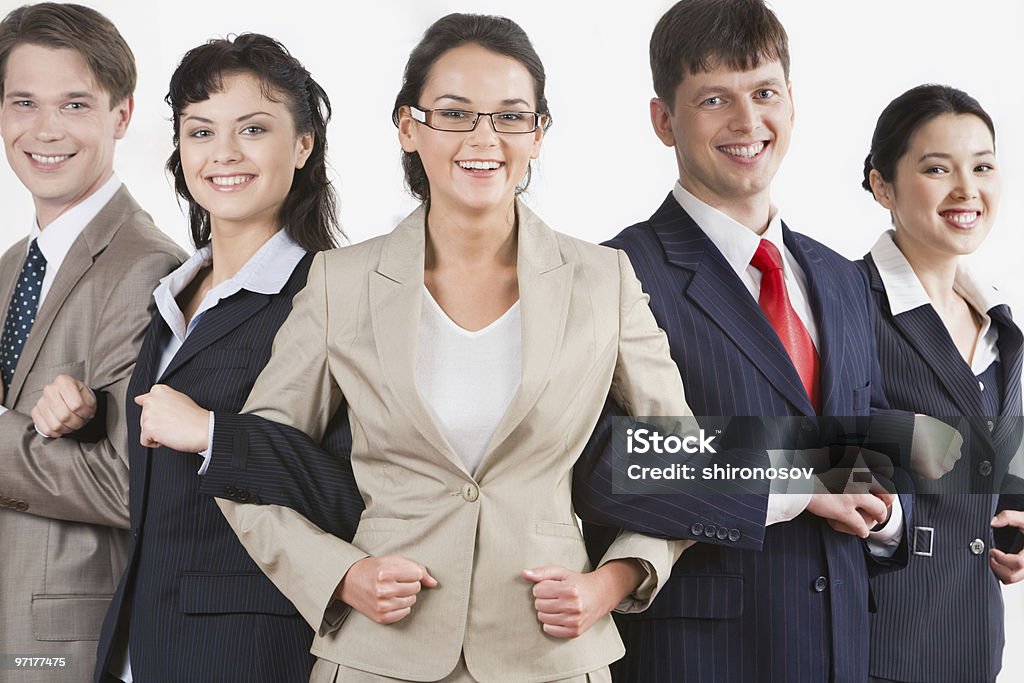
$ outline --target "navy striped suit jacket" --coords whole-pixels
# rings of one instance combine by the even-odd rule
[[[691,506],[669,496],[650,497],[645,505],[623,505],[621,496],[611,494],[608,482],[581,470],[575,482],[576,511],[587,521],[702,541],[681,555],[670,580],[647,612],[618,619],[627,655],[612,667],[614,679],[621,682],[666,683],[679,681],[800,683],[862,682],[868,679],[868,572],[905,563],[906,541],[892,560],[873,560],[860,539],[836,532],[810,512],[763,530],[763,541],[741,546],[704,531],[720,512],[695,500]],[[606,244],[626,251],[642,284],[659,325],[667,334],[694,414],[710,416],[811,416],[815,414],[790,358],[755,300],[715,246],[670,194],[651,219],[628,228]],[[867,282],[855,265],[815,241],[784,228],[785,243],[807,274],[810,303],[819,328],[823,416],[866,416],[873,407],[887,408],[878,380]],[[590,523],[584,527],[595,552],[608,535]],[[765,498],[751,523],[764,523]],[[590,448],[603,449],[599,433]],[[908,515],[910,499],[900,496]]]
[[[150,449],[140,446],[140,408],[130,400],[127,409],[130,451],[130,488],[131,544],[129,562],[106,617],[100,638],[95,679],[101,681],[109,665],[115,641],[130,633],[132,671],[136,681],[178,683],[262,681],[268,683],[307,682],[314,659],[309,653],[313,632],[290,603],[259,570],[239,542],[212,499],[200,494],[199,457],[162,448]],[[312,256],[304,256],[279,294],[269,296],[242,290],[206,312],[159,380],[211,410],[239,411],[270,355],[273,338],[290,311],[292,298],[305,284]],[[143,394],[159,379],[154,376],[169,329],[158,314],[151,324],[131,380],[128,396]],[[325,437],[325,448],[347,455],[351,445],[346,423],[336,425]]]
[[[1004,304],[988,312],[998,331],[999,360],[986,373],[983,392],[977,378],[960,356],[939,316],[931,306],[923,306],[892,316],[885,288],[871,255],[859,263],[869,279],[878,314],[875,330],[885,392],[894,407],[950,419],[965,438],[961,459],[941,483],[917,481],[912,550],[907,570],[874,578],[872,585],[879,609],[871,620],[871,675],[895,681],[961,682],[994,680],[1001,666],[1004,616],[1000,583],[990,568],[986,549],[997,542],[989,522],[998,509],[1024,509],[1020,479],[1007,475],[1007,469],[1021,439],[1021,401],[1022,335]],[[969,549],[975,538],[985,543],[979,554]],[[1010,540],[1021,532],[1011,528]]]

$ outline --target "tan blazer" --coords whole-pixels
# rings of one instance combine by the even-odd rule
[[[425,210],[422,206],[388,235],[317,256],[291,314],[275,340],[274,355],[257,382],[244,410],[299,428],[318,441],[343,397],[347,401],[353,436],[352,464],[366,507],[352,544],[324,534],[288,509],[219,501],[248,551],[319,632],[312,649],[315,655],[353,668],[402,679],[437,681],[453,670],[463,652],[468,669],[478,681],[550,681],[600,669],[624,653],[611,617],[605,617],[579,639],[563,640],[544,635],[534,609],[530,582],[519,578],[520,569],[552,564],[583,572],[591,569],[571,503],[571,470],[592,432],[610,390],[626,409],[637,415],[689,415],[679,374],[625,254],[554,233],[523,204],[517,202],[519,283],[522,327],[522,381],[475,474],[469,473],[443,436],[415,386],[415,363],[423,288]],[[394,625],[378,625],[353,610],[332,622],[331,595],[346,570],[361,557],[400,554],[426,565],[441,586],[421,591],[410,616]],[[631,556],[647,560],[654,571],[650,587],[666,579],[682,545],[634,534],[622,534],[602,561]]]
[[[127,545],[128,511],[128,476],[124,406],[126,390],[142,337],[149,324],[152,293],[159,279],[180,262],[184,252],[156,228],[123,186],[80,234],[67,254],[39,311],[3,404],[9,411],[0,416],[0,595],[0,653],[66,656],[66,668],[17,673],[0,671],[0,678],[21,681],[89,680],[92,676],[96,642],[108,603],[123,569]],[[46,440],[35,432],[30,414],[44,387],[62,372],[80,379],[105,399],[106,436],[93,444],[68,438]],[[27,249],[27,240],[18,241],[0,259],[0,321],[4,320]]]

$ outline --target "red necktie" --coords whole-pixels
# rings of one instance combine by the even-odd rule
[[[820,412],[819,377],[819,358],[807,329],[792,307],[785,282],[781,255],[777,247],[768,240],[762,239],[750,264],[762,272],[759,304],[787,351],[802,381],[804,387],[816,412]]]

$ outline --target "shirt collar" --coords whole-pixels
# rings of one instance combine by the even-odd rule
[[[285,230],[281,229],[274,234],[243,266],[234,276],[214,287],[207,294],[192,321],[198,320],[199,314],[243,289],[259,294],[270,295],[279,293],[287,282],[296,266],[306,253],[304,249],[293,241]],[[182,315],[175,298],[193,281],[200,271],[212,262],[212,244],[208,244],[197,251],[179,267],[161,280],[153,293],[157,307],[161,315],[175,333],[183,338],[185,333]]]
[[[97,190],[80,202],[60,215],[44,229],[40,229],[36,216],[32,220],[29,243],[35,239],[48,264],[61,263],[78,236],[112,198],[122,185],[115,173],[110,178]]]
[[[699,199],[689,192],[677,181],[672,190],[672,194],[680,205],[705,233],[722,254],[732,269],[741,277],[749,266],[762,239],[770,240],[784,255],[786,252],[783,239],[782,228],[778,210],[772,206],[768,227],[762,235],[758,235],[729,216]]]
[[[881,235],[870,251],[884,286],[892,315],[897,315],[932,303],[926,291],[907,260],[894,241],[894,230],[888,230]],[[985,314],[994,307],[1006,303],[1006,298],[995,288],[982,282],[970,268],[960,262],[954,280],[954,289],[979,313]]]

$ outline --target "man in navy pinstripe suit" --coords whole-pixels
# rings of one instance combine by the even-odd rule
[[[852,263],[818,243],[785,227],[770,199],[770,184],[788,147],[793,120],[786,32],[762,0],[681,0],[662,17],[651,39],[651,62],[657,96],[651,103],[651,117],[657,137],[675,150],[680,180],[651,219],[628,228],[608,243],[628,253],[661,328],[667,332],[694,414],[714,416],[866,416],[872,408],[887,408],[878,380],[867,282]],[[688,508],[684,497],[651,497],[642,501],[611,494],[605,469],[576,468],[576,509],[588,524],[592,549],[601,545],[606,528],[619,527],[702,541],[681,556],[671,579],[649,611],[619,620],[628,654],[612,668],[617,681],[811,682],[867,680],[868,574],[906,562],[901,500],[889,494],[778,494],[744,497],[744,504],[758,507],[753,536],[724,533],[713,521],[715,500],[708,498],[704,510]],[[782,321],[766,295],[784,308]],[[602,449],[600,429],[590,448]]]

